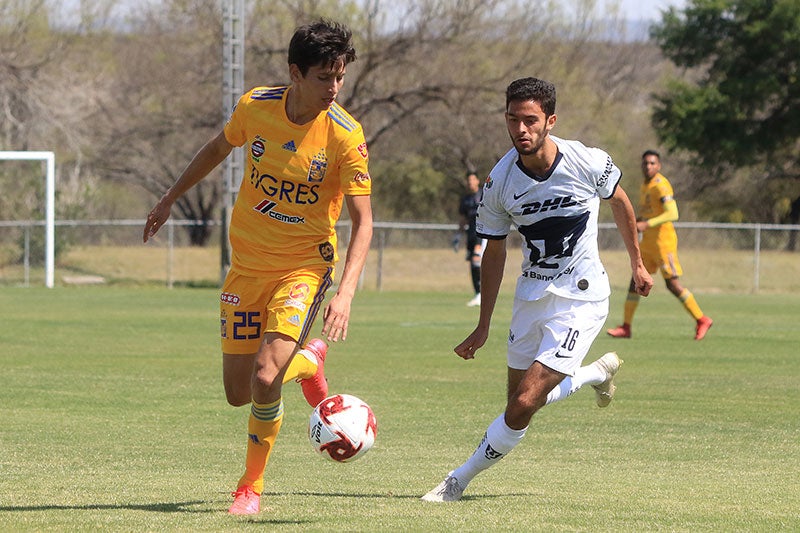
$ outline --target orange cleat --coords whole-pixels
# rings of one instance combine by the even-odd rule
[[[260,495],[254,492],[252,487],[248,485],[244,485],[231,494],[234,496],[234,502],[228,510],[229,514],[238,515],[249,515],[258,514],[260,511]]]
[[[627,324],[624,324],[614,328],[607,330],[607,334],[613,337],[618,338],[631,338],[631,326]]]
[[[316,357],[317,365],[317,370],[313,377],[299,380],[304,395],[308,403],[313,407],[315,407],[328,396],[328,385],[327,380],[324,374],[324,364],[328,347],[323,340],[314,338],[310,340],[303,349]]]
[[[705,336],[708,331],[713,324],[713,320],[709,317],[704,315],[699,319],[697,321],[696,329],[695,340],[702,340]]]

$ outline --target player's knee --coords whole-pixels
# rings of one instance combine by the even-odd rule
[[[249,386],[246,390],[230,388],[226,387],[225,394],[226,392],[226,399],[229,405],[236,407],[242,406],[251,403],[252,399],[252,394]]]
[[[684,290],[682,286],[679,282],[677,277],[672,277],[674,278],[665,279],[665,283],[668,290],[676,296],[679,296]]]
[[[256,371],[254,378],[254,387],[264,389],[271,389],[276,381],[276,376],[266,370]]]
[[[546,397],[542,399],[536,397],[515,395],[509,402],[506,411],[506,421],[510,427],[526,427],[532,417],[541,407],[545,405]]]

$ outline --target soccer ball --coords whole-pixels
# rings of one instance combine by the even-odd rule
[[[357,397],[346,394],[336,394],[325,399],[317,405],[310,417],[308,432],[310,441],[315,450],[329,460],[339,462],[351,462],[363,456],[373,446],[377,432],[377,426],[376,419],[369,405]]]

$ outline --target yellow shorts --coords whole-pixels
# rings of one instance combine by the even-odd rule
[[[264,274],[256,277],[243,275],[230,270],[225,280],[220,297],[221,352],[231,354],[248,354],[258,352],[264,332],[277,332],[291,337],[301,345],[305,342],[324,299],[325,293],[333,281],[333,267],[325,267],[318,269],[302,269],[286,273]]]
[[[660,270],[665,280],[675,277],[680,277],[683,273],[678,257],[676,248],[666,248],[644,246],[641,249],[642,260],[648,272],[652,274]]]

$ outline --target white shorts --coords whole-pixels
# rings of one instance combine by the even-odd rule
[[[521,370],[526,370],[536,361],[558,372],[572,376],[581,365],[593,342],[603,327],[608,314],[609,304],[608,299],[595,302],[574,300],[547,293],[540,300],[528,301],[515,298],[509,334],[507,358],[509,368]]]

